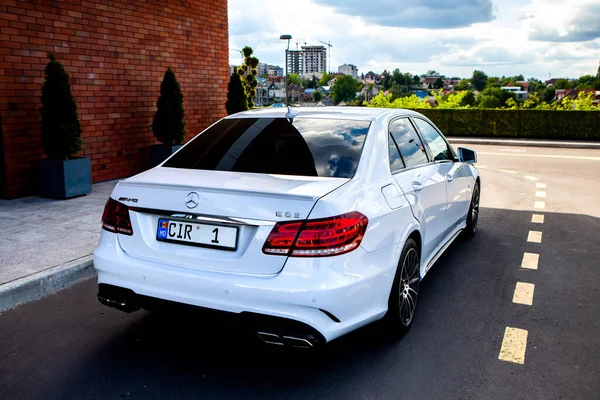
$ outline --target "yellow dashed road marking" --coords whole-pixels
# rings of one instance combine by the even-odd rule
[[[539,255],[540,254],[533,253],[529,253],[525,252],[523,258],[521,268],[537,270],[538,269]]]
[[[542,239],[542,232],[538,231],[529,231],[527,240],[528,242],[537,243],[541,243]]]
[[[523,176],[527,179],[533,181],[537,181],[538,179],[538,178],[531,176]]]
[[[506,327],[500,352],[498,359],[505,361],[520,364],[524,364],[526,347],[527,341],[528,331],[518,328]]]
[[[544,191],[536,191],[535,196],[535,197],[544,198],[546,197],[546,192]]]
[[[529,154],[519,153],[504,153],[482,152],[476,152],[480,155],[503,156],[530,157],[539,158],[551,158],[564,159],[583,160],[600,161],[600,157],[588,156],[579,156],[559,155],[539,154],[535,154],[527,153]]]
[[[545,202],[543,201],[535,201],[534,204],[534,208],[537,209],[545,209]]]
[[[536,183],[536,188],[541,189],[546,189],[546,184],[544,183]]]
[[[544,215],[540,214],[533,214],[532,217],[531,221],[532,223],[536,223],[543,224],[544,222]]]
[[[521,304],[526,305],[532,305],[535,285],[530,283],[517,282],[514,293],[513,298],[513,303]]]

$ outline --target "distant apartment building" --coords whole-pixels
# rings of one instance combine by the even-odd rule
[[[288,74],[296,74],[301,75],[303,74],[302,67],[302,51],[298,50],[289,50],[287,53],[287,61],[286,59]]]
[[[301,50],[302,54],[301,58],[302,66],[302,75],[307,76],[317,75],[320,76],[325,72],[326,72],[327,60],[326,50],[324,46],[318,45],[316,46],[301,46]]]
[[[281,67],[276,65],[272,65],[264,63],[259,63],[257,70],[259,76],[283,76],[284,74],[284,69]]]
[[[359,78],[358,77],[358,70],[356,66],[351,64],[344,64],[338,67],[338,72],[345,75],[351,76],[355,79]]]
[[[267,71],[267,76],[284,76],[284,69],[278,66],[270,66],[270,67]]]

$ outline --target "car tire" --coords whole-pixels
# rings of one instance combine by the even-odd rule
[[[401,335],[407,332],[413,322],[417,304],[420,279],[420,254],[419,249],[414,239],[410,238],[406,242],[401,254],[400,261],[397,269],[388,303],[388,310],[384,318],[384,322],[388,331],[393,334],[397,335]]]
[[[468,238],[474,237],[476,233],[478,225],[480,205],[480,191],[479,184],[477,181],[474,186],[472,198],[467,217],[465,232],[465,236]]]

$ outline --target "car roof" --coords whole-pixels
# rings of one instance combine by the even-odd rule
[[[376,108],[366,107],[291,107],[292,112],[295,113],[294,118],[300,118],[305,117],[331,119],[364,120],[370,121],[378,117],[382,117],[394,115],[421,115],[411,110],[403,109]],[[228,116],[227,119],[242,118],[284,118],[288,112],[288,107],[282,108],[274,108],[256,109],[242,112]]]

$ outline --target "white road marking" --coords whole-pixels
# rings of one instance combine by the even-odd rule
[[[513,299],[513,303],[521,304],[526,305],[532,305],[535,285],[530,283],[521,282],[517,282],[515,288]]]
[[[535,196],[535,197],[544,198],[546,197],[546,192],[544,191],[536,191]]]
[[[535,201],[534,204],[534,208],[537,209],[545,209],[545,202],[543,201]]]
[[[499,169],[498,171],[507,173],[512,174],[517,174],[517,172],[515,171],[507,170],[503,169]]]
[[[523,258],[521,266],[521,268],[525,269],[529,269],[536,270],[538,269],[539,255],[540,254],[534,253],[529,253],[525,252]]]
[[[537,181],[538,179],[538,178],[531,176],[526,176],[528,175],[524,176],[527,179],[533,181]]]
[[[512,156],[523,157],[546,158],[568,159],[579,160],[583,160],[600,161],[600,157],[588,156],[580,156],[558,155],[540,154],[506,153],[481,152],[476,153],[480,155],[503,156]]]
[[[532,223],[536,223],[543,224],[544,222],[544,215],[540,214],[533,214],[532,217],[531,221]]]
[[[536,183],[536,188],[539,189],[546,189],[546,184],[544,183]]]
[[[481,165],[477,165],[477,169],[483,168],[481,169],[485,169],[488,167]]]
[[[499,356],[498,359],[505,361],[520,364],[524,364],[527,341],[528,331],[522,329],[510,327],[506,327],[505,331]]]
[[[542,232],[538,231],[529,231],[527,241],[533,243],[541,243],[542,241]]]

